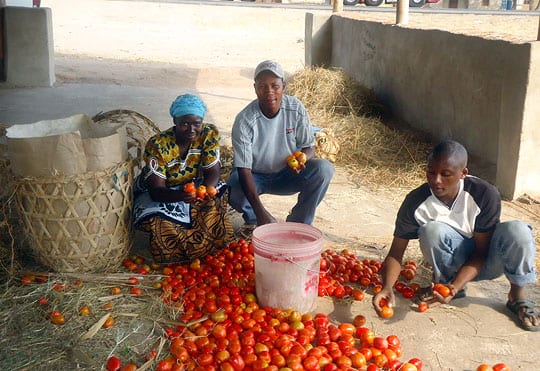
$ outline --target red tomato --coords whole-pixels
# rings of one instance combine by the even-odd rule
[[[394,313],[394,312],[393,308],[386,306],[384,307],[382,307],[380,315],[383,318],[389,318],[393,317]]]
[[[371,348],[367,347],[364,347],[360,349],[360,353],[363,354],[367,362],[368,362],[372,359],[373,355]]]
[[[353,325],[356,327],[360,327],[365,325],[366,321],[366,317],[362,315],[356,315],[353,320]]]
[[[433,290],[437,292],[442,296],[444,297],[448,297],[451,293],[451,289],[446,285],[438,283],[434,285]]]
[[[353,298],[357,301],[361,301],[364,300],[365,296],[365,295],[364,291],[356,289],[354,289],[352,293]]]
[[[382,337],[375,337],[373,340],[373,346],[378,349],[383,350],[387,349],[389,345],[389,344],[386,338]]]
[[[121,368],[121,363],[120,359],[115,356],[111,356],[107,361],[107,363],[106,365],[107,371],[119,371]]]
[[[329,317],[326,315],[321,313],[317,313],[314,318],[315,328],[326,327],[327,327],[330,322]]]
[[[415,293],[414,289],[413,289],[409,287],[404,287],[402,291],[402,296],[405,298],[409,299],[414,297]]]
[[[194,193],[196,192],[196,188],[194,183],[192,182],[188,183],[186,183],[183,188],[184,192],[189,193]]]
[[[417,369],[419,371],[421,370],[423,366],[423,362],[418,358],[411,358],[407,363],[413,364]]]
[[[213,186],[207,186],[206,189],[206,191],[209,197],[215,197],[217,194],[217,189]]]
[[[414,365],[410,363],[407,363],[403,364],[400,370],[401,371],[418,371],[417,367]]]
[[[245,362],[243,358],[243,357],[238,354],[233,354],[235,355],[232,355],[229,361],[233,368],[237,371],[242,370],[245,366]]]
[[[502,363],[498,363],[493,366],[493,371],[510,371],[510,369],[506,364]]]
[[[214,358],[212,354],[210,353],[201,353],[203,354],[199,354],[197,358],[197,363],[202,366],[208,366],[214,363]]]
[[[418,306],[418,311],[420,312],[424,312],[428,310],[429,309],[429,305],[425,302],[420,302]]]
[[[407,268],[402,270],[401,269],[400,275],[405,278],[405,279],[409,281],[413,279],[416,273],[413,269]]]
[[[388,343],[388,347],[392,349],[400,346],[400,340],[398,336],[394,335],[388,335],[386,339]]]
[[[364,354],[360,352],[359,352],[350,356],[352,364],[352,367],[359,368],[365,367],[367,363],[366,358]]]
[[[161,360],[157,365],[155,370],[158,371],[171,371],[173,367],[173,361],[169,359],[163,359],[165,360]]]
[[[319,359],[314,356],[307,356],[302,362],[302,364],[305,370],[317,370],[319,367]]]

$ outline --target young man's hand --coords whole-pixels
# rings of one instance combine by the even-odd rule
[[[381,299],[386,299],[387,302],[390,307],[394,307],[395,305],[395,296],[393,291],[391,288],[387,289],[383,288],[380,292],[375,295],[372,300],[372,304],[375,310],[380,317],[382,310],[382,306],[381,308],[380,303]]]

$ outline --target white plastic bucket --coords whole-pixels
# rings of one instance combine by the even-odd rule
[[[254,249],[256,293],[260,307],[265,306],[279,308],[283,310],[292,309],[305,313],[314,310],[317,303],[320,260],[323,242],[322,232],[314,227],[300,223],[285,222],[268,224],[257,227],[253,232],[252,241]]]

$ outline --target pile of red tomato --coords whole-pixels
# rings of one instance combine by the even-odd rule
[[[259,306],[255,294],[254,252],[250,241],[238,240],[203,261],[196,259],[190,264],[165,266],[161,272],[166,276],[159,284],[164,302],[181,309],[180,320],[186,325],[167,328],[165,332],[170,341],[169,354],[157,363],[156,370],[270,370],[366,370],[370,371],[385,370],[415,371],[422,369],[422,363],[417,357],[405,362],[399,359],[402,355],[399,337],[392,335],[386,337],[376,336],[365,324],[365,318],[359,314],[352,323],[332,324],[326,314],[302,314],[293,309],[283,310]],[[364,291],[353,287],[348,283],[369,283],[364,286],[381,284],[378,274],[382,264],[374,260],[359,261],[355,255],[345,250],[339,253],[326,249],[321,260],[321,268],[319,294],[341,298],[348,295],[358,300],[364,299]],[[109,369],[121,370],[120,359],[111,356]]]
[[[153,270],[160,269],[165,278],[153,284],[154,289],[161,289],[161,298],[167,304],[179,308],[180,319],[185,325],[166,328],[164,333],[169,340],[168,354],[156,361],[156,370],[221,370],[276,370],[280,371],[301,370],[316,370],[417,371],[422,369],[422,361],[415,357],[403,363],[400,340],[396,335],[378,336],[365,325],[365,317],[357,314],[352,323],[332,324],[326,314],[302,314],[293,309],[283,310],[275,308],[259,307],[255,294],[254,250],[250,242],[238,240],[203,261],[196,259],[188,265],[170,265],[163,267],[145,264],[144,258],[135,256],[123,261],[124,267],[130,271],[145,275]],[[340,252],[328,249],[322,253],[320,268],[319,296],[348,297],[363,301],[366,289],[376,294],[382,286],[380,273],[382,262],[372,259],[361,260],[346,248]],[[396,282],[395,289],[406,298],[412,298],[420,286],[410,282],[416,276],[417,264],[408,259],[401,272],[402,279]],[[107,359],[106,370],[127,371],[138,369],[135,363],[122,364],[120,357],[113,356]],[[139,280],[131,276],[125,283],[131,286],[131,295],[140,295]],[[21,279],[23,284],[47,282],[46,276],[26,276]],[[500,363],[491,367],[485,364],[479,365],[478,370],[508,371],[506,364]],[[49,315],[51,323],[62,325],[65,321],[61,313],[53,311]],[[153,360],[158,354],[153,349],[145,360]],[[49,305],[46,297],[36,301],[42,306]],[[61,292],[64,285],[56,282],[54,289]],[[89,307],[82,307],[80,315],[89,314]],[[119,288],[114,286],[110,293],[118,294]]]

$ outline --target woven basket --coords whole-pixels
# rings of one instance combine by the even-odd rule
[[[115,110],[96,115],[93,120],[99,123],[125,123],[128,136],[128,151],[131,159],[104,170],[89,172],[83,174],[49,177],[23,177],[15,179],[16,201],[26,234],[29,238],[32,251],[38,261],[52,270],[60,272],[100,272],[118,268],[129,252],[132,242],[131,212],[132,208],[132,190],[134,178],[142,165],[142,155],[147,139],[160,130],[151,120],[134,111],[124,110]]]
[[[131,157],[137,160],[134,171],[134,176],[138,175],[144,166],[143,161],[143,154],[146,143],[150,137],[160,132],[160,128],[147,117],[135,111],[121,109],[105,112],[101,112],[95,115],[92,120],[97,123],[122,123],[126,125],[126,129],[128,141],[128,151]]]
[[[28,177],[17,179],[16,192],[17,205],[23,221],[25,232],[30,238],[30,244],[37,261],[57,272],[75,272],[103,271],[120,265],[121,261],[127,254],[131,245],[131,225],[130,220],[132,204],[133,161],[127,161],[104,171],[88,172],[81,175],[47,178],[32,178]]]

